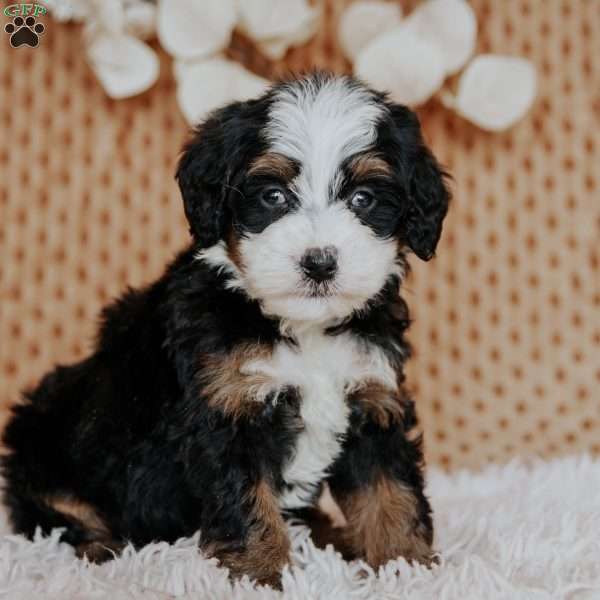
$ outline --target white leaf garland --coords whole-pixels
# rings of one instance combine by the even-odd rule
[[[443,98],[445,104],[453,108],[464,117],[485,130],[498,131],[506,129],[522,118],[530,108],[535,99],[537,90],[537,78],[534,66],[526,59],[515,57],[487,54],[476,57],[467,67],[459,80],[457,93],[455,97],[446,94]]]
[[[398,26],[402,20],[402,11],[400,5],[396,2],[376,0],[360,0],[351,4],[341,17],[338,27],[338,39],[342,50],[348,59],[355,60],[362,49],[377,36]]]
[[[126,98],[140,93],[151,87],[156,81],[159,75],[159,60],[154,51],[140,40],[130,35],[118,33],[112,34],[102,32],[91,35],[86,49],[89,63],[109,97],[116,99]]]
[[[417,7],[406,20],[406,24],[417,37],[437,47],[443,56],[446,75],[454,74],[462,68],[473,54],[475,48],[477,33],[477,23],[473,10],[466,0],[428,0]]]
[[[441,86],[445,76],[443,56],[438,49],[415,35],[406,27],[400,26],[377,37],[360,52],[357,58],[354,71],[357,76],[376,89],[389,92],[392,99],[397,102],[414,106],[426,102]]]
[[[160,42],[167,52],[176,58],[186,60],[202,58],[223,50],[230,43],[231,35],[237,21],[237,15],[234,0],[203,0],[199,2],[195,0],[158,0],[157,25],[157,31]]]
[[[261,95],[269,86],[270,82],[251,73],[235,62],[219,57],[214,57],[200,62],[188,64],[182,63],[178,64],[176,71],[178,82],[177,96],[180,107],[189,124],[195,125],[209,114],[213,110],[230,102],[238,100],[246,100]]]

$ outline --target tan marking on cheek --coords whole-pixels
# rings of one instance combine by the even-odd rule
[[[369,564],[375,568],[389,560],[402,556],[408,560],[415,560],[428,564],[431,560],[432,553],[431,549],[432,533],[419,521],[416,499],[412,491],[401,483],[380,475],[371,485],[337,499],[349,525],[344,530],[344,537],[358,555],[364,557]]]
[[[236,419],[246,416],[251,416],[262,409],[263,394],[268,390],[275,387],[275,382],[268,376],[261,373],[243,373],[243,367],[246,363],[256,360],[269,358],[271,354],[271,349],[264,345],[255,345],[247,344],[237,348],[227,355],[209,355],[204,358],[203,363],[202,377],[204,385],[202,392],[211,407],[221,409],[223,413]]]
[[[278,153],[268,153],[260,156],[253,162],[249,170],[249,175],[271,175],[288,181],[294,178],[298,173],[298,169],[296,163],[290,159]]]
[[[393,423],[397,423],[401,422],[404,414],[404,407],[402,397],[397,389],[393,389],[374,380],[366,380],[359,387],[348,394],[348,401],[351,403],[358,403],[371,417],[380,427],[385,428],[389,427]]]
[[[45,498],[45,503],[55,510],[78,521],[97,536],[102,537],[108,536],[109,532],[106,525],[99,515],[97,510],[90,504],[83,501],[65,496],[54,496]]]
[[[349,166],[355,179],[365,179],[371,177],[390,177],[392,172],[390,166],[386,161],[374,154],[363,154],[354,159]]]

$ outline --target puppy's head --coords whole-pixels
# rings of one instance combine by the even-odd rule
[[[289,320],[324,321],[348,317],[377,295],[390,278],[402,275],[405,251],[411,250],[424,261],[433,257],[450,200],[443,173],[422,139],[418,119],[408,108],[394,104],[350,78],[314,75],[276,86],[260,99],[230,105],[216,112],[197,129],[194,139],[186,147],[176,172],[192,233],[201,249],[198,257],[230,273],[229,285],[242,289],[252,298],[260,302],[264,313]]]

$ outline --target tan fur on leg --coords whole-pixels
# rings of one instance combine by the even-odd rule
[[[392,559],[402,556],[409,561],[414,560],[426,564],[431,564],[432,554],[430,534],[418,519],[416,500],[411,490],[398,482],[381,475],[370,485],[349,495],[335,497],[346,517],[348,524],[343,531],[343,535],[356,554],[365,558],[368,563],[375,568]]]
[[[281,585],[281,572],[283,568],[289,561],[290,545],[284,520],[280,512],[279,505],[268,482],[263,480],[258,483],[253,490],[252,505],[252,518],[253,522],[248,537],[245,541],[245,550],[230,552],[220,544],[208,545],[204,550],[209,554],[216,556],[220,561],[222,565],[228,567],[232,577],[238,578],[246,574],[261,584],[279,589]]]
[[[98,512],[91,504],[68,496],[51,496],[44,498],[44,502],[50,507],[58,512],[71,518],[78,522],[90,532],[90,536],[101,538],[109,538],[110,536],[108,529]]]
[[[81,500],[65,495],[57,495],[44,498],[44,502],[51,508],[77,522],[85,530],[89,540],[75,546],[75,553],[78,558],[85,558],[94,563],[101,563],[111,559],[120,552],[126,544],[114,540],[106,524],[94,506]]]

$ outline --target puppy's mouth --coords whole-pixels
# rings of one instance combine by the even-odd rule
[[[322,299],[331,298],[335,297],[335,293],[328,290],[313,290],[306,294],[306,298],[307,297],[311,299]]]
[[[307,279],[303,283],[303,287],[299,295],[313,299],[319,299],[332,298],[339,295],[340,291],[335,282],[327,281],[321,282],[317,282]]]

